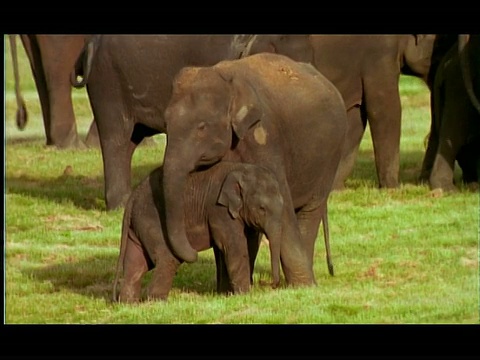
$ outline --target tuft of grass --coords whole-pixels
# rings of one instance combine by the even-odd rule
[[[222,296],[215,293],[215,264],[212,250],[201,252],[197,263],[181,265],[168,300],[135,304],[114,304],[109,300],[119,251],[122,209],[106,213],[103,197],[103,170],[101,154],[98,149],[60,151],[46,147],[40,108],[28,63],[19,45],[22,84],[31,120],[23,132],[15,128],[15,106],[8,41],[5,48],[6,140],[5,193],[5,322],[11,324],[116,324],[120,323],[193,324],[342,324],[479,323],[478,296],[479,292],[478,243],[479,195],[460,185],[459,193],[432,195],[427,186],[416,183],[424,151],[423,141],[429,130],[429,95],[426,86],[415,78],[401,77],[402,122],[400,188],[393,190],[378,190],[370,132],[367,127],[352,176],[348,179],[346,191],[332,193],[329,202],[330,239],[335,270],[335,277],[328,275],[322,231],[320,227],[315,249],[314,270],[317,282],[315,287],[293,288],[283,285],[278,289],[270,289],[270,261],[267,245],[261,246],[255,267],[254,286],[249,294]],[[165,136],[159,135],[152,146],[140,146],[134,154],[132,184],[136,184],[163,161]],[[86,93],[74,91],[74,101],[80,135],[85,135],[92,117]],[[142,283],[147,284],[151,277],[148,273]]]

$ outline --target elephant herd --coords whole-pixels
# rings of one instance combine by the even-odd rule
[[[217,271],[217,291],[221,293],[240,293],[250,290],[254,265],[262,233],[269,239],[273,287],[280,284],[280,264],[287,284],[295,286],[316,284],[313,272],[314,246],[319,227],[323,223],[328,269],[333,276],[333,265],[330,257],[327,208],[328,197],[332,190],[341,190],[352,171],[359,146],[368,122],[372,137],[379,187],[393,188],[399,185],[401,107],[399,91],[399,74],[416,76],[424,80],[431,92],[431,129],[419,179],[428,182],[432,189],[454,190],[453,173],[455,162],[461,167],[464,182],[478,185],[480,169],[480,37],[476,35],[414,35],[35,35],[20,35],[33,72],[42,108],[47,144],[62,148],[100,145],[103,159],[107,211],[125,205],[120,249],[113,299],[130,302],[140,300],[142,275],[154,269],[146,297],[166,300],[176,271],[181,262],[196,262],[197,252],[213,248]],[[156,169],[135,189],[131,190],[131,160],[136,147],[143,139],[164,132],[168,138],[162,166]],[[79,138],[74,119],[70,92],[72,87],[86,87],[94,118],[85,143]],[[27,113],[18,85],[15,37],[10,35],[16,86],[18,126],[25,126]],[[124,279],[118,296],[117,287],[122,266]]]

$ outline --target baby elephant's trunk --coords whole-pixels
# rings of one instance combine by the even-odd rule
[[[277,288],[280,283],[280,252],[282,235],[282,231],[281,226],[275,226],[275,228],[273,231],[269,231],[265,234],[269,241],[269,245],[271,261],[272,283],[272,288]]]

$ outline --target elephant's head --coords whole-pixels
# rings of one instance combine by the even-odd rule
[[[172,248],[176,255],[187,262],[196,261],[197,253],[190,245],[186,236],[184,224],[184,204],[180,200],[186,184],[187,175],[201,166],[208,166],[220,161],[235,144],[238,140],[243,138],[247,130],[261,118],[261,112],[257,104],[255,93],[252,88],[235,79],[229,71],[228,66],[224,66],[224,70],[220,71],[217,67],[208,67],[204,68],[188,67],[179,72],[173,84],[172,98],[165,112],[167,143],[164,160],[164,176],[163,185],[166,210],[166,219],[167,231]]]
[[[294,60],[309,63],[313,63],[314,58],[312,45],[310,41],[310,35],[257,35],[251,45],[247,55],[252,55],[264,52],[275,53],[284,55]]]
[[[273,282],[273,287],[277,287],[280,280],[280,248],[283,226],[290,226],[282,221],[284,201],[276,178],[272,171],[260,166],[244,164],[242,169],[232,171],[226,177],[222,186],[218,199],[218,204],[222,205],[227,207],[230,214],[233,219],[242,218],[245,224],[254,228],[264,233],[269,240],[270,244],[271,267]]]

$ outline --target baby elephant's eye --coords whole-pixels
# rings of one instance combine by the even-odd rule
[[[198,130],[201,131],[202,131],[206,129],[206,124],[205,122],[201,122],[197,127]]]

